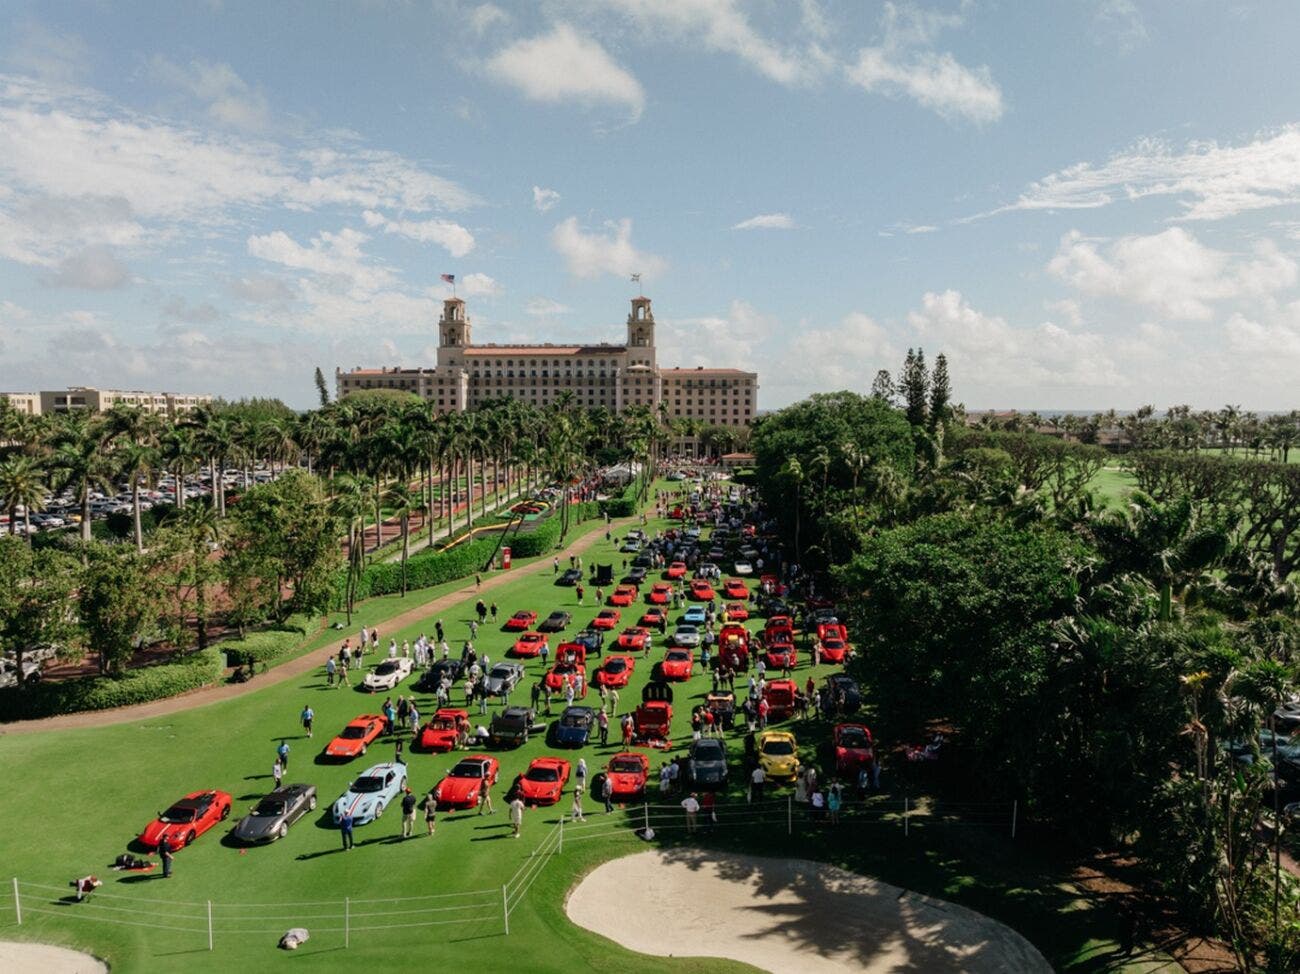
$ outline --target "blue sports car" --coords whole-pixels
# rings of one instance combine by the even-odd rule
[[[582,747],[587,744],[592,730],[596,723],[597,713],[592,707],[574,706],[565,709],[559,721],[555,726],[555,740],[557,745],[564,746]]]
[[[407,773],[405,765],[398,763],[383,763],[368,768],[351,783],[348,789],[334,804],[332,809],[333,821],[337,826],[346,811],[351,811],[355,825],[366,824],[380,817],[387,806],[398,800],[406,785]]]
[[[703,626],[706,622],[706,609],[701,605],[694,605],[686,610],[680,621],[689,624]]]

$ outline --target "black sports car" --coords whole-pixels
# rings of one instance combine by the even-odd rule
[[[543,632],[559,632],[567,628],[571,620],[571,614],[560,610],[556,610],[549,614],[538,626],[538,631]]]
[[[582,580],[582,571],[576,568],[569,568],[556,578],[555,584],[566,586],[574,586]]]

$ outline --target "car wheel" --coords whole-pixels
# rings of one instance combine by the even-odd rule
[[[385,807],[383,803],[379,803],[376,807],[374,817],[376,820],[382,816]]]
[[[278,837],[282,839],[287,837],[288,831],[288,823],[282,823],[278,831]]]
[[[196,838],[196,834],[194,830],[190,830],[186,836],[185,841],[185,845],[188,846],[194,842]]]
[[[223,821],[227,819],[229,815],[230,811],[230,806],[226,806],[222,809],[220,817]]]
[[[317,799],[315,795],[310,797],[308,807],[310,811],[314,811],[317,807]]]

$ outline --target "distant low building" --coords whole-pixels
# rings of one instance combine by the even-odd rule
[[[187,413],[199,406],[212,402],[213,396],[205,394],[189,394],[132,390],[103,390],[92,387],[74,386],[63,390],[43,391],[39,393],[39,412],[44,414],[61,413],[83,410],[94,413],[108,411],[116,405],[134,406],[159,415],[176,416]]]
[[[543,407],[568,394],[577,407],[604,407],[617,414],[636,404],[664,413],[669,419],[688,419],[719,426],[750,426],[757,411],[758,374],[730,368],[660,368],[657,362],[654,318],[649,297],[632,298],[625,343],[474,345],[471,324],[463,299],[446,299],[439,325],[439,342],[436,367],[412,368],[395,367],[336,369],[337,398],[374,388],[407,391],[434,404],[441,413],[460,412],[494,399],[513,398]]]
[[[0,399],[6,400],[11,408],[22,414],[30,416],[41,416],[41,398],[39,393],[33,392],[0,392]]]

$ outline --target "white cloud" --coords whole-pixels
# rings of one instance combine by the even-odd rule
[[[264,274],[254,274],[229,280],[226,284],[226,290],[239,299],[259,304],[285,303],[293,299],[296,292],[290,284],[281,278]]]
[[[387,233],[400,235],[419,242],[434,243],[444,248],[454,257],[463,257],[475,248],[475,240],[471,232],[464,227],[451,221],[436,219],[423,221],[393,220],[369,209],[361,214],[368,227],[381,228]]]
[[[553,317],[568,313],[573,309],[552,299],[538,296],[531,299],[524,306],[525,313],[532,316],[541,317]]]
[[[243,130],[258,132],[266,130],[270,124],[270,109],[265,95],[245,82],[229,64],[196,59],[185,65],[179,65],[157,54],[151,61],[152,76],[160,83],[180,90],[204,105],[209,117],[220,124]]]
[[[660,347],[659,361],[660,367],[729,367],[753,370],[759,367],[760,349],[779,329],[779,320],[761,311],[748,302],[736,299],[730,303],[726,316],[707,316],[684,318],[663,318],[659,320],[660,336],[657,340]]]
[[[6,54],[5,62],[13,69],[51,82],[70,83],[80,78],[91,64],[90,52],[83,40],[75,35],[56,31],[31,20],[15,31],[14,40]]]
[[[30,195],[19,198],[10,212],[0,208],[0,256],[30,266],[51,266],[71,253],[86,246],[108,246],[116,248],[138,248],[146,242],[146,230],[135,218],[130,204],[125,198],[88,195],[73,197],[57,197]]]
[[[502,293],[503,289],[499,282],[487,274],[476,272],[465,275],[458,279],[458,293],[467,298],[480,297],[495,297]]]
[[[561,199],[561,195],[553,189],[545,188],[534,185],[532,189],[534,207],[539,212],[546,212],[553,208]]]
[[[165,321],[205,324],[215,321],[222,317],[222,313],[209,302],[203,302],[199,304],[193,304],[180,296],[172,296],[164,302],[160,310],[162,316]]]
[[[1005,112],[1002,93],[987,66],[971,68],[960,63],[951,53],[934,51],[931,46],[939,31],[961,25],[962,14],[944,14],[919,9],[909,4],[885,3],[882,18],[883,43],[859,49],[856,61],[845,67],[845,76],[852,83],[868,91],[894,98],[909,98],[949,120],[958,119],[978,123],[997,121]]]
[[[117,259],[106,246],[94,245],[61,260],[55,270],[42,279],[48,286],[96,290],[107,290],[119,288],[130,282],[130,270]]]
[[[481,36],[493,27],[509,23],[511,19],[509,15],[494,3],[484,3],[474,8],[469,14],[469,24],[474,33]]]
[[[251,256],[287,267],[312,273],[334,281],[356,295],[368,294],[394,285],[397,279],[391,270],[374,264],[363,252],[362,246],[369,238],[364,234],[348,227],[335,233],[323,231],[311,240],[309,246],[299,244],[283,231],[277,230],[268,234],[249,236],[246,249]]]
[[[576,217],[569,217],[554,228],[551,237],[552,247],[565,258],[570,273],[576,277],[592,278],[607,274],[618,276],[640,273],[649,278],[661,273],[667,265],[663,258],[638,250],[631,242],[632,221],[628,219],[606,224],[609,233],[586,232],[579,225]]]
[[[549,103],[575,101],[583,105],[610,104],[627,108],[635,120],[644,109],[645,95],[640,82],[612,58],[598,42],[577,32],[567,24],[558,24],[550,33],[516,41],[493,55],[486,63],[487,72],[498,80],[516,87],[529,99]]]
[[[1047,270],[1082,293],[1116,298],[1148,307],[1170,319],[1205,320],[1212,316],[1214,302],[1235,298],[1261,297],[1296,284],[1298,270],[1296,262],[1267,241],[1258,245],[1251,259],[1240,260],[1228,253],[1207,247],[1183,228],[1175,227],[1155,235],[1123,237],[1104,249],[1074,230],[1064,237]]]
[[[732,230],[773,229],[796,229],[796,223],[790,215],[785,213],[758,214],[732,226]]]
[[[818,328],[802,323],[799,330],[801,351],[798,356],[780,355],[759,379],[764,386],[791,387],[804,396],[810,391],[861,390],[868,389],[877,369],[894,367],[897,353],[885,329],[870,316],[860,312],[850,312],[833,326]]]
[[[1141,12],[1134,0],[1098,0],[1096,14],[1096,22],[1102,34],[1115,40],[1121,50],[1128,51],[1140,45],[1148,39],[1146,24]]]
[[[1177,150],[1162,140],[1147,139],[1099,164],[1080,163],[1051,174],[1030,185],[1015,202],[991,211],[1080,209],[1104,207],[1121,200],[1133,201],[1153,197],[1169,197],[1179,202],[1184,220],[1217,220],[1247,211],[1300,203],[1300,126],[1290,125],[1238,146],[1225,146],[1212,142],[1193,142]]]

